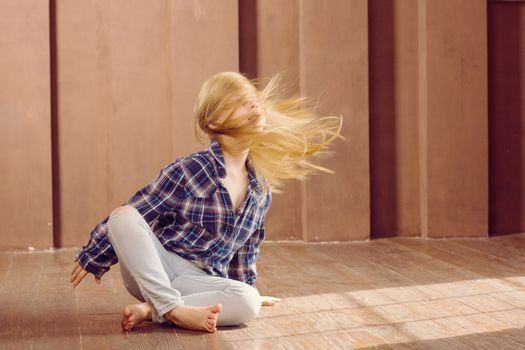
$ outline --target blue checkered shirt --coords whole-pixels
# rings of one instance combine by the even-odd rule
[[[176,160],[162,169],[155,180],[141,189],[122,205],[130,205],[136,208],[150,226],[155,235],[166,249],[176,253],[187,260],[200,262],[209,274],[239,280],[254,286],[256,278],[256,262],[260,249],[260,245],[265,237],[265,217],[271,202],[271,192],[264,193],[256,177],[255,170],[249,158],[246,163],[249,179],[246,196],[240,208],[235,212],[228,192],[218,179],[226,177],[226,170],[222,150],[217,140],[212,140],[210,147],[204,150]],[[118,259],[107,235],[108,216],[93,229],[88,245],[83,247],[75,256],[83,268],[97,276],[102,276]]]

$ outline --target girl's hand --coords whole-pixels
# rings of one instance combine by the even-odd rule
[[[76,259],[74,261],[73,268],[71,273],[71,277],[70,282],[71,282],[73,287],[76,287],[84,278],[89,272],[83,269]],[[101,284],[101,280],[100,277],[96,276],[95,275],[95,280],[97,284]]]
[[[261,296],[262,301],[262,305],[265,306],[273,306],[277,304],[280,300],[280,298],[273,297],[269,296]]]

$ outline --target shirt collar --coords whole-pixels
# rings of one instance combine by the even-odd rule
[[[220,178],[225,178],[227,174],[224,157],[220,144],[217,139],[212,139],[210,144],[209,151],[215,162],[216,175]],[[256,191],[257,193],[261,193],[262,191],[257,178],[255,169],[249,157],[248,156],[246,163],[249,179],[250,187]]]
[[[226,173],[225,161],[224,158],[222,150],[220,146],[220,144],[217,139],[212,139],[211,142],[209,149],[211,154],[215,161],[215,167],[217,174],[218,178],[225,178],[227,174]]]

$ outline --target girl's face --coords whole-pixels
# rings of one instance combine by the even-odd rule
[[[254,97],[250,97],[242,105],[234,110],[232,117],[235,120],[244,116],[245,116],[248,121],[252,121],[256,120],[257,122],[255,125],[257,129],[261,129],[264,127],[265,119],[264,114],[261,109],[259,104]]]
[[[223,123],[231,112],[231,120],[237,120],[240,118],[246,118],[246,122],[257,121],[255,125],[257,131],[261,131],[264,127],[265,123],[265,118],[264,113],[260,107],[259,103],[256,100],[255,96],[249,95],[245,97],[245,101],[238,107],[232,111],[231,110],[227,110],[221,113],[217,119],[216,123],[219,125]],[[232,98],[233,100],[242,98],[244,97],[239,95]]]

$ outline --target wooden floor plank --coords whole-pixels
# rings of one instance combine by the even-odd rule
[[[2,289],[7,276],[9,270],[13,262],[14,253],[8,252],[0,252],[0,296],[1,298]]]
[[[0,341],[2,346],[17,349],[27,349],[32,347],[37,340],[39,335],[38,331],[39,327],[37,316],[38,297],[39,293],[39,287],[42,282],[43,260],[45,254],[35,253],[14,253],[12,263],[9,268],[2,290],[0,304]]]
[[[35,321],[38,326],[38,338],[34,344],[33,349],[80,349],[81,347],[78,319],[74,313],[68,312],[77,308],[75,294],[71,292],[71,288],[67,272],[71,265],[71,259],[62,252],[55,253],[46,253],[42,254],[42,268],[36,312],[37,319]]]
[[[274,295],[283,299],[276,307],[264,307],[257,318],[239,327],[221,327],[217,333],[209,334],[146,322],[126,333],[119,328],[123,306],[139,302],[129,295],[122,282],[118,264],[103,276],[101,285],[96,284],[91,274],[75,289],[69,285],[69,275],[75,249],[35,252],[0,252],[0,339],[0,346],[8,348],[99,349],[306,349],[473,349],[525,349],[525,233],[488,239],[444,239],[428,240],[402,237],[364,242],[329,244],[293,242],[264,243],[258,266],[258,288],[263,295]]]
[[[81,333],[82,349],[97,349],[101,347],[110,349],[117,348],[130,348],[132,344],[129,335],[122,331],[120,326],[122,305],[119,304],[114,281],[111,275],[115,273],[115,269],[112,269],[103,276],[100,285],[95,283],[93,275],[89,275],[74,289],[77,299],[77,311],[79,319],[79,326]]]

